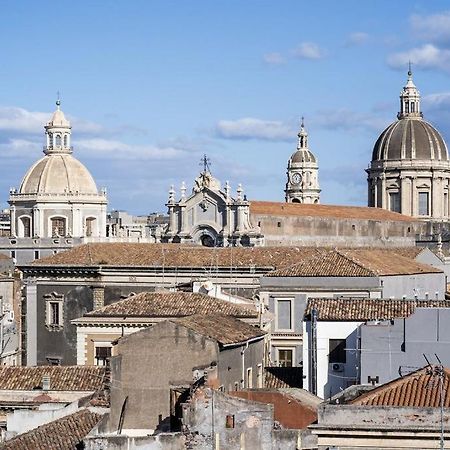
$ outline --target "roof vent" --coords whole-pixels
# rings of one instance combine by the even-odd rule
[[[45,390],[50,390],[50,375],[43,375],[42,378],[42,389]]]

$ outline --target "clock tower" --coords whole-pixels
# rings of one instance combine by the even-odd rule
[[[318,175],[318,163],[316,158],[312,152],[308,149],[308,134],[305,129],[303,117],[298,137],[298,141],[297,150],[293,153],[288,161],[287,174],[287,180],[285,192],[285,198],[286,202],[295,203],[299,203],[316,204],[320,202],[320,194],[321,190],[319,186]]]

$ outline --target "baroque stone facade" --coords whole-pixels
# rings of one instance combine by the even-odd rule
[[[172,185],[167,205],[169,213],[169,224],[161,239],[162,242],[171,242],[176,243],[191,242],[210,247],[219,246],[252,246],[264,244],[258,227],[254,227],[250,221],[250,204],[243,192],[242,187],[239,183],[236,193],[236,197],[232,197],[230,185],[227,181],[223,190],[218,180],[214,178],[205,163],[205,168],[195,180],[191,195],[186,197],[186,187],[183,182],[180,190],[182,195],[179,200],[175,200],[175,192]]]
[[[421,219],[436,221],[449,221],[449,207],[450,163],[445,141],[434,127],[423,119],[420,102],[420,93],[413,82],[411,69],[408,73],[408,80],[400,95],[400,111],[397,116],[397,120],[387,127],[380,136],[375,144],[370,165],[366,171],[368,175],[368,206],[383,208]]]

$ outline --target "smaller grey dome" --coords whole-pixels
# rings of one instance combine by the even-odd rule
[[[292,164],[293,163],[317,163],[317,162],[316,158],[312,152],[307,149],[300,149],[293,153],[290,159]]]

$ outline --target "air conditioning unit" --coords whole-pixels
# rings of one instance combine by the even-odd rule
[[[343,372],[344,370],[344,364],[342,363],[332,363],[331,366],[332,366],[331,368],[333,372]]]

